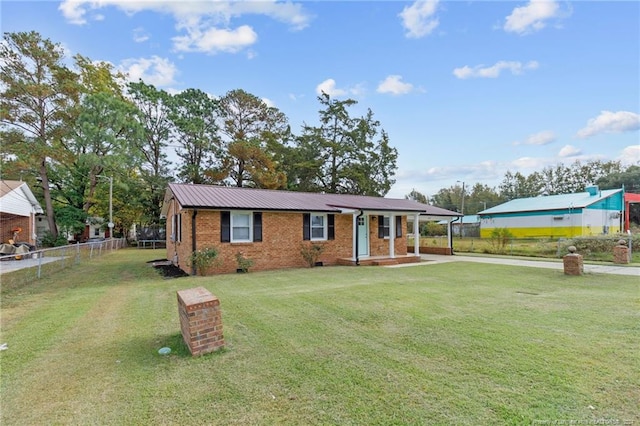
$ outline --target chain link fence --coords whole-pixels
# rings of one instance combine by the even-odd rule
[[[79,264],[90,262],[107,253],[127,247],[127,242],[125,238],[116,238],[51,248],[0,256],[0,279],[3,289],[14,288],[27,284],[39,279],[52,275]]]

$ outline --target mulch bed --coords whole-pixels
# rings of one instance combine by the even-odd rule
[[[190,275],[174,265],[169,261],[165,259],[159,259],[146,262],[151,264],[164,278],[175,278],[186,277]]]

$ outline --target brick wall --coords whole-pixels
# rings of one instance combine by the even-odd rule
[[[24,216],[11,216],[9,217],[0,217],[0,243],[7,243],[9,239],[13,239],[13,231],[17,226],[23,230],[18,234],[16,242],[25,242],[36,245],[32,237],[34,231],[32,228],[32,218]]]
[[[214,246],[219,252],[220,264],[212,268],[206,274],[237,272],[236,253],[241,252],[245,258],[253,259],[252,271],[300,267],[308,266],[300,253],[302,245],[318,244],[325,247],[319,259],[325,265],[336,265],[339,258],[351,258],[353,239],[353,216],[335,214],[335,239],[324,241],[303,241],[303,213],[262,212],[262,241],[247,243],[221,243],[220,211],[198,211],[196,218],[197,233],[196,237],[197,249]],[[177,242],[171,241],[171,218],[178,203],[172,202],[167,213],[167,258],[172,260],[177,258],[176,264],[182,269],[191,274],[193,272],[187,261],[192,251],[192,228],[193,210],[181,211],[182,235],[181,241]],[[378,239],[377,226],[370,226],[370,256],[389,256],[389,239]],[[407,255],[406,218],[402,219],[402,237],[395,239],[395,255]]]

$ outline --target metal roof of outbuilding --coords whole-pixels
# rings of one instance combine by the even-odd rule
[[[347,210],[392,211],[412,212],[437,216],[460,216],[459,213],[405,199],[397,199],[356,195],[315,193],[231,187],[211,185],[179,184],[171,183],[168,189],[173,195],[183,208],[255,210],[339,212]]]
[[[571,194],[566,194],[516,199],[482,211],[477,215],[486,215],[504,213],[540,211],[575,208],[584,208],[609,197],[624,190],[620,189],[614,189],[612,190],[598,190],[593,196],[588,192],[583,192]]]

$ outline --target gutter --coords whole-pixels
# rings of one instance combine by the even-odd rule
[[[461,236],[462,238],[462,230],[463,216],[460,216],[455,219],[449,222],[448,227],[449,225],[449,239],[450,237],[449,245],[451,249],[451,253],[453,256],[454,252],[453,241],[454,240],[453,235],[453,223],[458,221],[459,219],[461,225],[460,230]]]
[[[197,245],[196,242],[196,218],[198,211],[194,209],[192,215],[192,255],[196,250]],[[196,267],[193,261],[192,264],[192,275],[196,275]]]

